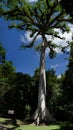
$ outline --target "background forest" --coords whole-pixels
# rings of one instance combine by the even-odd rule
[[[16,72],[14,67],[11,61],[7,61],[5,57],[6,57],[6,52],[5,47],[4,49],[1,43],[0,46],[0,117],[9,117],[8,110],[14,110],[15,112],[15,117],[21,119],[30,120],[31,118],[31,116],[35,110],[37,106],[38,93],[39,69],[36,69],[33,76],[28,75],[30,74],[25,74],[20,72]],[[47,107],[50,111],[56,120],[63,121],[73,121],[73,45],[71,42],[70,45],[70,51],[68,61],[67,69],[65,73],[59,77],[55,74],[55,70],[53,69],[49,70],[46,72],[47,86],[47,95],[46,97]]]

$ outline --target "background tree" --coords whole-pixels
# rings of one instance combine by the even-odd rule
[[[6,88],[7,89],[4,85],[6,85],[7,82],[7,84],[11,83],[11,80],[13,76],[15,69],[13,66],[11,61],[6,61],[6,51],[4,47],[3,47],[1,43],[0,44],[0,83],[2,88],[4,88],[4,93]],[[2,92],[3,94],[3,91]]]
[[[67,67],[67,71],[65,73],[65,78],[63,83],[64,87],[65,97],[67,94],[67,98],[63,98],[66,99],[65,102],[65,103],[69,103],[73,101],[72,100],[73,96],[72,98],[73,94],[72,95],[73,91],[73,66],[72,68],[73,64],[73,42],[69,43],[71,44],[70,47],[70,51],[69,62]],[[66,102],[66,100],[67,100],[67,101]]]
[[[15,96],[16,94],[15,99],[15,106],[16,116],[22,118],[26,118],[28,115],[29,114],[29,116],[30,116],[31,104],[31,100],[30,102],[31,98],[31,94],[32,96],[31,92],[32,86],[31,87],[32,83],[32,79],[30,75],[21,73],[17,72],[19,73],[16,73],[15,86],[16,86],[15,89]],[[28,105],[29,108],[30,106],[30,109],[28,114],[28,111],[29,110],[26,110]]]
[[[14,85],[13,82],[14,84],[15,74],[15,67],[14,69],[13,65],[11,61],[7,61],[6,58],[6,51],[4,47],[3,48],[2,44],[0,44],[0,115],[5,115],[6,117],[7,113],[7,112],[9,108],[8,106],[10,105],[7,103],[8,101],[7,102],[8,98],[5,98],[6,93],[8,93],[9,95],[8,91],[9,92],[10,91],[11,93],[9,93],[12,94],[12,90],[11,92],[10,90],[13,89]]]
[[[31,101],[31,113],[32,115],[34,111],[35,112],[36,107],[37,109],[38,97],[38,93],[39,79],[39,69],[36,69],[32,78],[32,85],[31,94],[32,92]]]
[[[3,46],[2,47],[2,43],[0,43],[0,64],[4,62],[6,58],[5,59],[6,53],[6,52]]]
[[[70,45],[70,50],[69,59],[67,60],[69,60],[66,72],[65,71],[65,75],[62,83],[63,94],[63,98],[62,96],[63,100],[63,108],[65,112],[65,116],[66,115],[68,116],[66,117],[69,121],[69,119],[72,120],[73,120],[73,112],[72,114],[73,108],[73,99],[72,101],[73,97],[73,42],[71,42]]]
[[[9,26],[10,28],[14,27],[18,29],[29,31],[31,32],[30,36],[34,38],[33,39],[31,43],[21,45],[25,48],[29,48],[35,46],[35,44],[34,44],[38,36],[40,35],[42,40],[42,45],[41,43],[38,47],[40,51],[40,65],[39,82],[38,98],[38,102],[37,109],[33,117],[36,121],[38,117],[40,121],[40,122],[45,121],[45,122],[54,121],[53,117],[52,116],[48,110],[47,111],[46,104],[46,82],[45,65],[45,51],[48,46],[49,50],[49,55],[52,59],[54,57],[56,53],[55,50],[57,47],[61,47],[62,51],[63,50],[65,49],[61,46],[58,46],[57,43],[54,43],[54,38],[64,39],[63,37],[59,35],[59,31],[56,29],[61,29],[59,30],[63,33],[67,31],[68,33],[69,29],[68,23],[69,23],[73,22],[73,18],[67,14],[63,8],[62,9],[61,2],[57,0],[44,0],[38,1],[32,4],[26,1],[22,0],[12,0],[14,1],[6,0],[1,0],[0,5],[1,5],[0,10],[0,15],[9,20],[9,19],[13,21],[13,23]],[[47,36],[49,36],[51,37],[51,41],[50,38],[48,41]]]
[[[56,73],[55,75],[55,70],[53,69],[49,70],[46,72],[46,80],[47,84],[46,87],[47,85],[46,96],[46,100],[47,106],[50,111],[57,120],[57,115],[59,115],[58,111],[59,105],[61,105],[62,92],[61,87],[61,79],[57,77]],[[60,117],[59,118],[60,120]]]
[[[12,62],[8,61],[6,61],[2,64],[0,64],[0,105],[1,113],[3,113],[3,115],[7,115],[7,112],[9,108],[8,106],[11,105],[7,103],[7,100],[9,100],[9,98],[5,98],[6,93],[8,93],[9,95],[8,91],[9,93],[9,90],[11,95],[10,96],[12,95],[13,97],[12,93],[13,95],[12,91],[10,91],[10,90],[14,88],[14,84],[15,74],[15,69],[12,64]]]

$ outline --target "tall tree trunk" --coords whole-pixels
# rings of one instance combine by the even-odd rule
[[[38,97],[38,114],[40,115],[38,115],[41,121],[45,119],[46,115],[46,79],[45,66],[45,50],[44,45],[41,50],[40,61],[40,67],[39,80],[39,84]]]
[[[55,121],[51,114],[49,112],[46,107],[46,79],[45,64],[45,47],[44,45],[41,49],[40,62],[40,68],[39,79],[39,83],[38,98],[38,107],[36,111],[33,116],[34,120],[36,120],[37,124],[39,124],[39,122],[51,122]]]

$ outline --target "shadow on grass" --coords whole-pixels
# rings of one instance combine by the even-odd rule
[[[11,125],[18,126],[16,119],[5,119],[4,121],[0,122],[0,124],[5,125]]]
[[[62,123],[60,126],[60,130],[73,130],[73,123],[69,122],[65,122],[67,123]]]
[[[12,128],[8,128],[3,126],[0,126],[0,130],[13,130],[17,128],[17,126],[13,126]]]
[[[55,130],[73,130],[73,122],[60,122],[55,124],[55,125],[59,125],[59,128],[58,129],[55,129]],[[53,130],[54,130],[54,129]]]
[[[73,122],[57,122],[54,124],[48,125],[53,127],[49,129],[52,130],[73,130]],[[60,128],[55,128],[58,127]]]
[[[13,130],[17,128],[18,126],[19,128],[19,126],[16,121],[17,120],[11,119],[7,119],[1,122],[0,123],[0,130]],[[11,126],[11,128],[8,127]]]

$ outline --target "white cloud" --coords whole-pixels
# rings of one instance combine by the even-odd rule
[[[20,35],[20,36],[19,40],[24,43],[26,44],[32,41],[35,36],[38,34],[36,32],[33,37],[33,38],[31,37],[30,36],[31,32],[29,31],[25,31],[27,32],[23,35]],[[37,37],[36,41],[37,40],[41,39],[41,35],[37,36]]]
[[[61,74],[60,73],[57,77],[57,78],[61,78]]]
[[[50,50],[47,46],[46,50],[46,54],[47,56]]]
[[[27,31],[24,35],[20,35],[20,41],[24,43],[31,42],[33,38],[30,37],[31,32],[29,31]]]
[[[60,36],[65,38],[65,40],[64,40],[57,38],[52,39],[51,37],[47,36],[46,36],[49,42],[49,40],[51,40],[59,46],[60,44],[62,47],[67,46],[67,41],[72,41],[73,27],[73,25],[69,24],[70,28],[70,32],[69,33],[65,32],[63,35],[62,32],[61,33],[60,29],[55,29],[55,31],[58,31]],[[54,50],[58,53],[62,53],[60,48],[55,48]],[[68,52],[70,48],[67,48],[67,50]]]
[[[65,38],[65,40],[64,40],[57,38],[52,39],[52,37],[48,36],[46,36],[48,41],[51,40],[59,46],[60,45],[63,47],[67,46],[67,41],[72,41],[73,29],[73,25],[71,24],[69,24],[70,28],[70,32],[69,33],[65,32],[63,35],[60,29],[55,29],[55,31],[59,32],[59,34],[60,36]],[[62,53],[60,48],[55,48],[54,50],[58,53]],[[71,48],[67,48],[67,51],[71,50],[69,49]],[[48,54],[48,51],[47,52]]]

